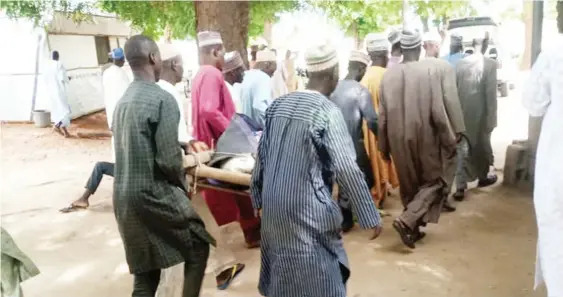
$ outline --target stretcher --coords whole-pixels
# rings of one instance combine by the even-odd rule
[[[213,151],[204,151],[206,152],[194,153],[184,156],[183,161],[183,166],[186,172],[191,190],[195,192],[202,189],[209,189],[236,194],[249,196],[249,188],[251,179],[251,175],[246,173],[234,172],[222,169],[211,167],[206,165],[211,159],[213,155]],[[210,183],[208,179],[212,179],[224,183],[219,185]],[[239,187],[242,189],[237,189]]]

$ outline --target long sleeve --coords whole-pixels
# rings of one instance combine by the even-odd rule
[[[217,131],[221,134],[226,130],[230,122],[230,119],[224,116],[220,109],[222,105],[222,94],[228,93],[228,90],[223,90],[226,86],[222,78],[215,75],[206,75],[202,80],[200,92],[205,99],[200,101],[201,107],[200,112],[203,119]]]
[[[367,90],[362,88],[359,98],[358,97],[360,110],[362,114],[363,118],[366,122],[369,129],[377,136],[379,132],[378,131],[378,117],[375,111],[373,100],[371,94]]]
[[[254,111],[255,119],[262,127],[265,123],[265,116],[266,110],[272,101],[272,95],[271,82],[269,77],[265,75],[265,79],[259,81],[254,85],[253,90],[252,99],[253,97],[252,107]]]
[[[497,66],[496,68],[497,63],[493,60],[489,60],[491,66],[488,74],[485,80],[486,119],[488,131],[492,131],[493,129],[497,127]]]
[[[384,93],[384,86],[385,85],[381,84],[379,95],[379,116],[378,120],[379,128],[378,139],[379,145],[379,149],[382,154],[388,156],[390,155],[390,150],[388,134],[387,112],[385,103],[386,99]]]
[[[452,128],[455,133],[461,133],[466,131],[464,119],[458,94],[456,79],[456,74],[454,68],[449,65],[446,66],[441,74],[442,85],[444,106],[446,110],[447,115],[450,121]]]
[[[188,133],[188,128],[187,123],[185,118],[185,114],[183,106],[183,102],[181,101],[182,97],[177,97],[176,100],[179,108],[180,114],[180,118],[178,122],[178,138],[179,142],[187,143],[191,141],[193,138]]]
[[[162,100],[160,107],[159,119],[156,127],[155,136],[156,153],[155,160],[158,169],[169,183],[178,187],[187,192],[187,187],[185,183],[184,174],[182,163],[182,152],[178,140],[178,123],[180,119],[180,113],[174,98],[170,95],[166,93],[167,97]]]
[[[454,151],[446,151],[446,157],[455,152],[456,139],[453,128],[447,113],[444,102],[444,96],[440,78],[431,78],[429,87],[431,88],[431,118],[438,135],[441,144],[444,149]]]
[[[549,82],[549,76],[550,72],[548,60],[548,52],[541,52],[532,68],[528,82],[523,94],[523,104],[532,117],[540,117],[544,116],[551,102],[551,92]]]
[[[341,112],[335,106],[331,111],[328,118],[328,123],[325,131],[324,144],[332,165],[335,171],[336,181],[339,186],[340,193],[345,197],[349,197],[352,205],[353,212],[357,215],[360,226],[365,229],[376,227],[382,224],[381,218],[373,201],[363,173],[357,165],[355,151],[351,137],[347,130],[345,121]]]
[[[254,209],[262,209],[262,200],[263,178],[263,165],[264,155],[266,152],[267,133],[265,128],[260,138],[257,154],[255,166],[252,172],[250,190],[251,201]]]

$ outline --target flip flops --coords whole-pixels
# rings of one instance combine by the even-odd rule
[[[245,266],[244,264],[238,263],[240,264],[235,264],[231,269],[231,273],[227,279],[221,283],[219,283],[217,284],[217,288],[220,290],[224,290],[228,288],[231,283],[237,275],[244,270]]]
[[[63,208],[59,210],[62,213],[69,213],[78,211],[82,210],[85,210],[89,207],[85,206],[71,205],[70,206]]]

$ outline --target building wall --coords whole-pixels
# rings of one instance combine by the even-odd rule
[[[56,35],[50,34],[48,38],[50,49],[59,51],[60,59],[66,69],[70,69],[88,67],[98,67],[98,63],[94,38],[94,36],[66,35]]]

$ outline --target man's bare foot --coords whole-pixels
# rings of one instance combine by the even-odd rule
[[[63,127],[62,130],[63,136],[66,138],[70,138],[71,136],[71,135],[66,128],[67,127]]]

